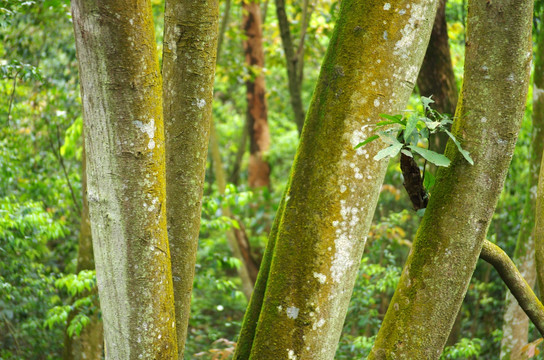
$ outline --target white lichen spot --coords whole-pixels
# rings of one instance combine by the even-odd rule
[[[278,305],[280,306],[277,306],[278,311],[281,312],[283,308],[282,305]]]
[[[401,9],[399,12],[399,15],[403,15],[406,14],[406,10],[405,9]]]
[[[196,106],[200,109],[202,109],[206,104],[206,103],[205,99],[197,99]]]
[[[347,190],[347,187],[345,185],[341,185],[340,188],[340,192],[343,193]]]
[[[379,107],[380,103],[379,99],[375,99],[374,101],[374,105],[375,107]]]
[[[391,6],[391,4],[389,3],[385,3],[383,7],[383,9],[387,11],[388,10],[390,10]]]
[[[487,122],[487,118],[486,117],[482,117],[481,120],[482,123],[486,123]]]
[[[316,278],[317,279],[319,283],[323,284],[325,283],[327,279],[326,275],[320,273],[314,272],[313,274],[314,278]]]
[[[289,349],[287,349],[288,353],[288,360],[297,360],[297,356],[295,354],[293,350]]]
[[[290,308],[289,306],[286,310],[287,317],[291,319],[295,319],[298,317],[299,311],[300,309],[296,307],[292,306]]]
[[[148,123],[144,124],[143,122],[139,121],[133,121],[133,124],[142,132],[147,134],[149,138],[148,149],[152,150],[155,146],[154,138],[155,130],[155,124],[154,119],[151,119]]]

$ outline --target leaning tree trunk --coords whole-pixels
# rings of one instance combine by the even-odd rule
[[[250,154],[248,170],[249,187],[261,187],[270,185],[270,166],[264,157],[270,146],[270,137],[267,116],[267,106],[265,86],[264,69],[264,56],[262,30],[261,15],[259,1],[253,0],[242,0],[243,14],[243,28],[246,38],[243,43],[245,54],[245,59],[249,74],[249,78],[246,82],[247,110],[247,114],[250,143]]]
[[[141,358],[172,359],[177,356],[177,348],[171,267],[166,228],[165,187],[164,173],[165,167],[160,73],[155,40],[150,0],[121,1],[117,0],[92,1],[88,0],[74,0],[71,5],[80,70],[81,90],[84,114],[89,207],[98,286],[104,326],[106,359],[134,359]]]
[[[209,138],[209,126],[211,118],[218,33],[218,0],[195,1],[191,0],[167,0],[165,7],[165,38],[163,57],[163,94],[165,123],[167,218],[175,301],[176,325],[179,359],[183,358],[190,312],[190,306],[197,252],[204,180]]]
[[[368,359],[438,359],[442,351],[465,294],[481,250],[509,165],[524,112],[532,51],[531,46],[532,0],[506,0],[499,3],[469,0],[468,39],[466,54],[464,82],[453,131],[474,160],[474,165],[469,164],[450,140],[445,153],[452,161],[450,167],[439,169],[436,184],[396,290],[370,355]]]
[[[66,331],[65,338],[64,360],[101,360],[103,351],[103,325],[97,313],[91,315],[89,323],[84,327],[79,336],[70,336]],[[84,141],[83,143],[82,174],[82,206],[80,230],[78,245],[77,266],[77,273],[84,270],[95,270],[92,242],[92,238],[87,197],[86,162]],[[69,319],[73,319],[76,314],[72,311],[69,316]],[[100,307],[97,299],[95,305],[97,309]]]
[[[455,112],[458,96],[449,45],[445,12],[446,0],[440,0],[429,44],[417,81],[417,85],[421,96],[429,97],[432,95],[434,102],[431,107],[441,113],[453,115]],[[434,150],[443,154],[448,138],[447,133],[436,134],[431,145]]]
[[[290,184],[276,218],[256,285],[244,322],[234,359],[332,359],[335,353],[371,221],[388,162],[372,160],[381,146],[377,141],[355,151],[355,146],[373,133],[375,124],[380,121],[380,113],[398,113],[403,110],[412,91],[428,41],[437,5],[437,1],[397,1],[393,7],[388,3],[365,0],[343,0],[338,21],[325,59],[306,121],[290,179]]]
[[[526,194],[524,210],[513,259],[524,278],[532,288],[535,283],[536,277],[534,232],[536,203],[538,180],[544,147],[544,89],[544,62],[544,33],[539,34],[533,78],[533,111],[532,118],[533,126],[531,148],[529,178]],[[528,318],[510,292],[507,292],[503,328],[503,338],[501,344],[501,359],[506,360],[522,359],[522,347],[528,343]]]

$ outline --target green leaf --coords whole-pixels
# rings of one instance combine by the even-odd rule
[[[445,167],[449,166],[450,162],[451,162],[447,157],[443,155],[430,150],[424,149],[416,146],[410,145],[409,147],[412,151],[417,153],[427,160],[428,161],[438,166],[442,166]]]
[[[384,132],[379,132],[378,135],[382,140],[383,141],[388,144],[393,145],[401,144],[396,137],[391,134],[390,132]]]
[[[380,114],[381,117],[389,120],[394,123],[400,124],[401,125],[406,126],[406,120],[403,120],[403,116],[399,114],[400,115],[392,115],[384,114]]]
[[[429,192],[430,192],[434,185],[436,181],[436,179],[434,175],[430,172],[429,171],[425,171],[424,180],[424,188]]]
[[[432,95],[429,97],[427,97],[421,96],[421,101],[425,109],[430,110],[431,110],[430,105],[431,103],[435,103],[434,99],[433,101],[432,99]]]
[[[367,138],[367,139],[357,145],[356,145],[354,149],[357,149],[379,138],[379,135],[374,135]]]
[[[412,158],[413,156],[413,154],[409,151],[405,149],[402,149],[401,152],[402,153],[407,156]]]
[[[410,116],[407,121],[406,128],[404,131],[404,141],[407,143],[409,139],[416,127],[418,120],[417,116]]]
[[[474,162],[469,153],[469,152],[463,149],[462,148],[459,142],[451,132],[445,129],[444,131],[445,131],[455,144],[462,155],[471,165],[474,165]]]
[[[399,153],[403,146],[403,144],[399,142],[400,143],[394,144],[378,152],[374,158],[374,160],[380,160],[388,156],[390,157],[394,157],[395,156]]]
[[[417,212],[416,212],[419,217],[423,217],[426,209],[424,208],[417,210]]]

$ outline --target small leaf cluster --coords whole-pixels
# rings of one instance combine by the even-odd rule
[[[419,145],[423,143],[430,143],[430,139],[432,135],[441,132],[446,133],[455,144],[462,155],[472,166],[474,163],[468,152],[462,148],[460,143],[456,138],[447,128],[454,122],[447,114],[441,114],[430,107],[430,104],[435,102],[431,98],[421,97],[424,108],[423,113],[410,112],[406,111],[403,115],[396,115],[380,114],[385,120],[376,124],[377,134],[369,137],[364,141],[358,144],[355,148],[361,147],[379,138],[390,146],[379,151],[373,159],[380,160],[387,157],[394,157],[400,153],[413,158],[414,153],[421,156],[427,161],[437,166],[447,167],[452,162],[446,156]]]

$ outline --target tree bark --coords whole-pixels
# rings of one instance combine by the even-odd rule
[[[440,0],[429,44],[417,81],[417,85],[421,96],[432,97],[435,102],[431,104],[432,108],[440,113],[454,115],[458,98],[458,93],[452,63],[450,51],[445,13],[446,0]],[[448,139],[447,133],[440,133],[434,136],[431,148],[439,153],[443,153]]]
[[[250,143],[250,155],[248,171],[249,182],[249,186],[254,188],[257,187],[269,186],[270,182],[270,167],[264,157],[270,146],[270,139],[269,128],[267,118],[267,106],[264,73],[264,56],[262,32],[261,11],[258,1],[250,0],[242,0],[243,14],[243,28],[246,38],[243,44],[244,48],[246,65],[248,68],[250,78],[246,82],[247,110],[247,114]]]
[[[388,3],[365,0],[343,0],[338,21],[326,55],[304,128],[290,178],[290,183],[270,236],[253,296],[246,314],[234,359],[333,359],[336,350],[367,235],[385,173],[387,162],[372,160],[383,144],[374,142],[355,150],[356,145],[372,134],[375,124],[380,121],[379,113],[397,113],[403,110],[413,89],[430,34],[437,5],[437,1],[398,1],[393,7]]]
[[[450,167],[439,169],[433,192],[396,290],[370,355],[369,359],[403,358],[416,359],[438,359],[442,351],[464,297],[481,250],[494,209],[503,186],[524,111],[531,58],[532,0],[508,0],[500,3],[471,0],[469,4],[467,45],[464,82],[453,131],[474,160],[473,166],[466,161],[451,140],[447,145],[446,154],[452,161]]]
[[[71,5],[80,70],[81,92],[84,116],[89,208],[98,285],[104,327],[106,359],[130,359],[145,358],[172,359],[177,357],[177,348],[171,267],[166,228],[165,185],[164,175],[165,169],[161,84],[150,1],[146,0],[121,1],[117,0],[92,1],[88,0],[74,0]]]
[[[286,12],[285,0],[275,0],[277,17],[280,30],[280,34],[285,56],[290,98],[295,120],[299,134],[301,134],[305,118],[305,113],[302,98],[302,83],[303,45],[300,52],[295,52],[295,48],[293,42],[291,34],[289,21]],[[304,10],[307,14],[308,2],[309,1],[305,0]],[[307,21],[305,18],[301,25],[304,29]],[[301,44],[304,44],[304,37],[301,37]]]
[[[538,38],[537,52],[535,56],[533,80],[533,96],[532,133],[529,179],[526,193],[524,210],[513,259],[514,262],[529,285],[533,287],[536,281],[535,250],[534,228],[538,179],[544,146],[544,98],[543,94],[544,82],[544,37],[542,32]],[[501,359],[506,360],[521,359],[522,348],[528,343],[528,318],[509,291],[506,296],[503,329],[503,338],[501,344]]]
[[[66,331],[65,338],[64,360],[101,360],[103,353],[103,325],[97,314],[93,314],[90,318],[90,322],[85,326],[79,336],[70,336]],[[86,162],[84,141],[83,143],[82,160],[82,206],[80,230],[78,245],[77,268],[77,273],[84,270],[95,270],[92,242],[92,238],[87,197]],[[73,311],[69,316],[69,321],[76,315]],[[96,308],[100,307],[97,300]]]
[[[196,1],[188,0],[167,0],[165,6],[165,25],[163,61],[163,92],[165,127],[167,216],[169,246],[171,255],[176,313],[176,326],[179,358],[182,360],[190,313],[190,307],[197,252],[200,224],[203,190],[209,139],[209,128],[211,119],[218,34],[219,4],[217,0]]]

